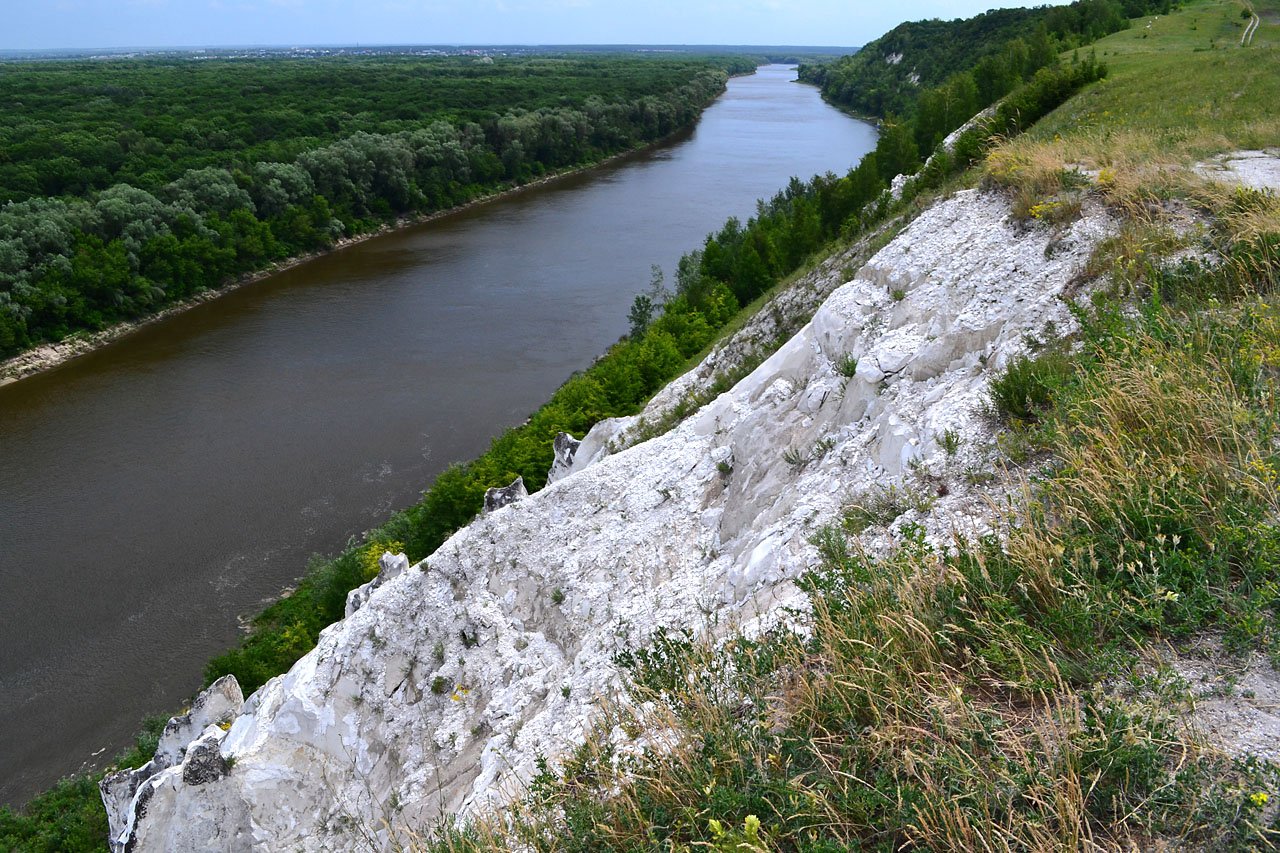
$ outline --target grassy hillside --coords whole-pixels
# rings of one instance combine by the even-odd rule
[[[1250,48],[1238,46],[1248,10],[1229,0],[1203,0],[1103,39],[1096,50],[1112,70],[1023,135],[996,147],[964,181],[1007,191],[1026,227],[1053,229],[1077,215],[1082,205],[1105,204],[1123,223],[1090,260],[1097,294],[1077,307],[1082,330],[1069,339],[1043,342],[991,381],[991,415],[1001,426],[996,465],[1033,479],[1006,514],[1009,536],[936,551],[903,526],[895,553],[875,559],[860,552],[856,536],[867,525],[865,508],[851,504],[847,518],[818,537],[824,565],[803,580],[813,605],[810,635],[779,634],[710,645],[672,634],[628,658],[632,698],[648,720],[664,720],[666,747],[623,759],[611,746],[612,725],[642,731],[640,720],[620,711],[561,768],[549,767],[508,815],[448,834],[430,849],[639,850],[1255,850],[1280,845],[1280,772],[1268,762],[1222,753],[1188,727],[1196,687],[1175,673],[1178,661],[1217,670],[1224,695],[1248,663],[1280,660],[1280,203],[1275,194],[1213,186],[1190,168],[1201,158],[1237,148],[1279,146],[1276,3],[1259,4],[1263,23]]]
[[[1274,106],[1280,102],[1280,3],[1271,0],[1254,4],[1265,19],[1248,49],[1238,47],[1247,20],[1241,3],[1191,2],[1176,14],[1139,19],[1131,29],[1110,36],[1096,46],[1100,60],[1109,65],[1110,77],[1037,126],[1030,138],[1040,140],[1061,136],[1074,145],[1099,135],[1129,132],[1154,140],[1164,157],[1199,157],[1234,148],[1256,148],[1275,144],[1280,117]]]
[[[980,109],[1008,91],[1013,84],[1051,61],[1057,52],[1074,49],[1127,26],[1131,17],[1169,12],[1172,0],[1077,0],[1069,5],[993,10],[970,18],[945,21],[936,19],[903,23],[855,53],[830,63],[802,66],[801,78],[821,86],[825,97],[835,103],[865,115],[911,117],[920,109],[923,94],[946,83],[952,98],[976,97]],[[969,94],[955,87],[956,77],[965,78],[974,91]]]

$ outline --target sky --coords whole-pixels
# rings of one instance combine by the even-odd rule
[[[992,7],[1026,5],[1010,0],[633,0],[1,0],[0,49],[197,46],[381,44],[710,44],[852,46],[864,44],[906,19],[967,17]]]

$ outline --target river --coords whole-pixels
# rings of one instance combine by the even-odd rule
[[[65,774],[103,764],[130,740],[144,714],[173,711],[198,687],[204,662],[238,640],[238,617],[254,613],[303,573],[309,555],[336,553],[351,536],[412,502],[446,464],[476,456],[500,430],[519,423],[563,381],[624,333],[630,300],[648,285],[651,263],[672,272],[676,261],[731,215],[750,217],[757,198],[771,196],[792,177],[847,170],[875,145],[875,129],[824,104],[815,88],[794,82],[794,68],[768,65],[753,76],[734,79],[693,130],[641,154],[331,253],[153,325],[58,368],[0,388],[0,803],[17,804]]]

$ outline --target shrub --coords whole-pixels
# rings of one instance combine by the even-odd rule
[[[992,410],[999,419],[1008,425],[1024,425],[1037,423],[1052,404],[1056,393],[1073,378],[1075,367],[1069,357],[1060,351],[1050,350],[1034,356],[1020,355],[1011,362],[1003,373],[990,383],[989,402]]]

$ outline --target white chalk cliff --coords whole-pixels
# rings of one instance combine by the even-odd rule
[[[611,454],[629,421],[603,422],[577,446],[557,446],[557,479],[543,490],[481,515],[416,567],[387,560],[388,578],[353,597],[347,618],[325,630],[316,649],[248,699],[228,730],[210,724],[156,773],[110,801],[116,850],[322,850],[389,847],[405,827],[425,828],[442,815],[465,815],[510,797],[531,774],[538,756],[554,757],[581,741],[602,699],[617,692],[616,653],[644,645],[658,626],[720,631],[758,626],[801,598],[791,581],[818,562],[810,537],[856,496],[894,484],[920,496],[892,526],[914,521],[938,542],[994,524],[982,479],[963,472],[992,465],[993,429],[981,412],[988,380],[1033,337],[1066,333],[1074,323],[1061,297],[1112,222],[1096,209],[1062,232],[1012,226],[1001,196],[969,190],[933,205],[825,300],[807,325],[744,380],[666,434]],[[892,532],[873,527],[866,543],[882,547]],[[667,392],[651,405],[670,405],[675,392]]]

